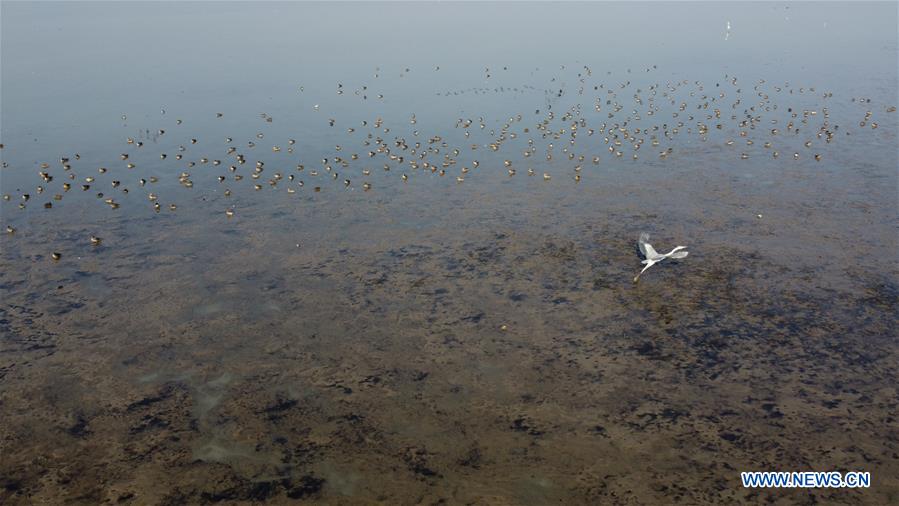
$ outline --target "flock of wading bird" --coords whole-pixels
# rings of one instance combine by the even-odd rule
[[[37,161],[39,182],[32,189],[16,189],[16,195],[3,191],[4,205],[17,201],[22,210],[37,198],[47,210],[71,192],[92,194],[112,210],[122,206],[117,197],[133,191],[143,192],[154,212],[176,212],[177,204],[168,202],[153,188],[165,178],[176,179],[185,190],[194,187],[191,171],[214,171],[224,198],[238,191],[318,192],[328,183],[350,189],[358,176],[364,191],[372,190],[373,171],[384,171],[398,185],[421,173],[436,174],[462,184],[468,176],[488,168],[477,159],[485,150],[491,170],[502,170],[510,177],[531,175],[548,182],[552,179],[550,167],[568,166],[568,178],[575,183],[603,160],[668,159],[679,146],[696,140],[727,145],[737,161],[761,154],[778,160],[823,159],[824,146],[843,136],[878,128],[873,108],[894,114],[896,106],[878,106],[863,96],[843,99],[854,104],[858,114],[847,126],[832,122],[828,105],[835,100],[831,92],[759,80],[744,86],[737,77],[729,76],[710,85],[688,80],[639,87],[628,80],[610,85],[592,82],[593,71],[587,65],[577,73],[577,84],[570,92],[554,77],[547,88],[497,86],[434,93],[439,97],[472,94],[544,92],[543,108],[510,117],[497,130],[484,117],[456,119],[454,128],[465,137],[454,146],[440,134],[426,135],[418,131],[415,113],[408,115],[409,128],[399,136],[380,116],[349,125],[326,115],[317,103],[312,107],[311,118],[322,129],[334,129],[333,138],[341,140],[333,154],[312,164],[301,162],[294,138],[286,138],[269,145],[263,132],[243,141],[184,136],[175,153],[158,152],[159,162],[146,167],[135,164],[135,153],[150,149],[160,138],[181,134],[183,120],[177,119],[168,129],[142,130],[140,136],[122,139],[122,153],[106,166],[83,167],[78,152],[58,159],[55,163]],[[575,92],[574,104],[558,114],[551,108]],[[368,99],[368,86],[360,86],[353,94]],[[94,245],[102,244],[100,236],[92,235],[84,239]],[[228,218],[235,216],[234,205],[221,210]],[[262,112],[261,121],[271,123],[274,117]],[[343,96],[347,90],[337,82],[336,93]],[[17,229],[6,224],[6,232],[13,236]],[[62,253],[52,252],[51,259],[60,260]],[[584,97],[594,97],[587,107]]]

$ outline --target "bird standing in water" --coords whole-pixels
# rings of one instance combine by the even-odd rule
[[[644,271],[653,265],[667,258],[678,259],[684,258],[688,256],[688,251],[681,251],[687,248],[684,246],[677,246],[668,253],[662,254],[655,251],[651,244],[648,243],[649,238],[649,234],[644,232],[639,235],[638,242],[638,246],[640,251],[645,258],[641,263],[646,265],[634,279],[635,284]]]

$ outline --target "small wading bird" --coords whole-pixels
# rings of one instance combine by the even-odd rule
[[[649,238],[649,234],[644,232],[639,235],[638,242],[638,246],[640,251],[645,258],[641,263],[646,265],[634,279],[635,284],[642,273],[655,264],[667,258],[678,259],[684,258],[688,256],[688,251],[681,251],[687,248],[684,246],[677,246],[668,253],[662,254],[655,251],[651,244],[648,243]]]

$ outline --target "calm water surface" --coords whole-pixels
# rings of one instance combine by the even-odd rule
[[[0,241],[0,502],[7,504],[185,504],[307,501],[328,504],[664,504],[674,503],[887,504],[899,501],[897,302],[897,8],[895,3],[236,3],[3,3],[0,204]],[[871,471],[870,490],[744,490],[738,478],[741,470]],[[633,283],[641,267],[635,237],[649,231],[658,250],[687,245],[689,258],[659,263]]]

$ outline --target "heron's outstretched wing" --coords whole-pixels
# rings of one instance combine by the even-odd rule
[[[679,259],[684,258],[688,256],[688,251],[678,251],[674,253],[672,253],[669,257],[669,258],[674,259]]]
[[[643,231],[640,235],[638,239],[638,246],[640,251],[646,259],[656,259],[659,255],[654,249],[648,242],[649,238],[649,234]]]
[[[638,247],[641,254],[645,257],[647,256],[646,245],[649,239],[649,234],[645,232],[641,232],[638,238]]]
[[[655,264],[656,262],[651,260],[647,260],[642,263],[646,264],[644,268],[637,274],[633,280],[636,283],[639,279],[642,274],[649,268]]]

